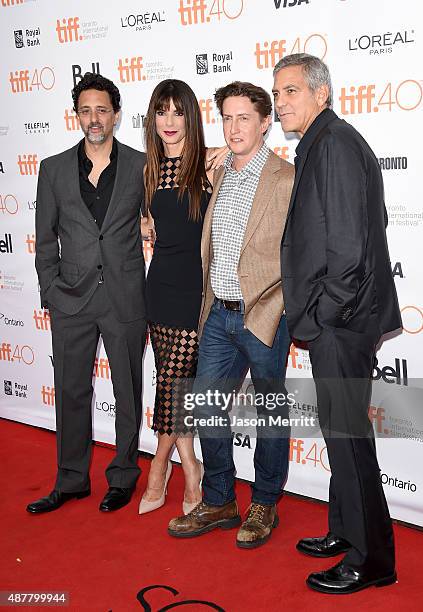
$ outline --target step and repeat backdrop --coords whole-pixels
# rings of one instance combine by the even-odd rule
[[[403,332],[386,339],[380,347],[373,375],[375,382],[369,414],[376,432],[382,479],[393,517],[423,527],[423,403],[421,394],[423,322],[422,254],[421,137],[423,98],[421,9],[418,2],[351,0],[122,0],[116,4],[102,1],[0,0],[2,55],[0,74],[0,411],[2,417],[51,429],[55,429],[53,369],[49,313],[40,307],[37,278],[34,267],[36,188],[40,160],[70,147],[81,138],[78,120],[72,109],[71,90],[86,71],[99,72],[113,80],[120,89],[123,104],[117,139],[144,151],[142,125],[151,93],[157,82],[170,77],[186,80],[196,92],[202,113],[207,145],[223,145],[222,126],[212,97],[216,88],[236,79],[250,81],[272,91],[272,66],[287,54],[306,51],[327,61],[334,81],[334,110],[363,134],[376,153],[384,177],[389,224],[388,231],[392,270],[398,291],[404,325]],[[293,428],[287,490],[320,499],[327,499],[329,468],[324,441],[320,436],[310,437]],[[108,357],[100,344],[93,372],[94,396],[92,408],[95,440],[114,443],[115,406]],[[155,374],[151,346],[147,346],[145,361],[144,417],[139,449],[154,452],[157,441],[151,431],[155,384]],[[255,432],[235,429],[233,440],[238,477],[251,479]],[[293,391],[312,378],[308,352],[292,344],[287,373]],[[292,162],[298,139],[284,136],[276,116],[266,141],[276,154]],[[315,398],[308,383],[296,397],[294,412],[316,416]],[[147,263],[152,259],[151,245],[143,245]]]

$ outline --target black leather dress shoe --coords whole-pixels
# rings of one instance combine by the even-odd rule
[[[50,512],[60,508],[63,504],[72,499],[80,499],[90,495],[90,490],[79,492],[61,492],[57,490],[53,490],[49,495],[33,502],[29,504],[26,509],[29,512],[34,514],[41,513]]]
[[[391,574],[383,575],[374,571],[370,572],[361,571],[350,567],[341,561],[335,566],[325,571],[310,574],[306,581],[307,585],[314,590],[324,593],[331,594],[348,594],[356,592],[371,586],[381,587],[395,583],[397,579],[395,571]]]
[[[100,511],[107,512],[117,510],[126,505],[130,502],[133,492],[133,488],[126,488],[110,487],[104,497],[99,507]]]
[[[316,557],[329,557],[336,556],[342,553],[346,552],[350,549],[350,545],[347,541],[332,534],[328,533],[326,536],[320,537],[302,539],[298,542],[296,547],[299,552]]]

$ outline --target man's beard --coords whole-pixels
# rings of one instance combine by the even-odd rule
[[[101,144],[106,138],[104,131],[93,134],[89,130],[94,127],[101,128],[103,129],[103,126],[97,125],[90,125],[85,133],[85,135],[88,141],[93,144]]]

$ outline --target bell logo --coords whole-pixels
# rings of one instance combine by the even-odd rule
[[[4,238],[5,239],[0,240],[0,253],[13,253],[12,235],[9,233],[5,233]]]
[[[83,78],[82,69],[83,68],[79,65],[72,65],[72,72],[74,88],[76,86],[77,82]],[[88,71],[94,74],[100,74],[100,69],[99,62],[92,62],[91,67]],[[86,72],[85,70],[84,73]]]
[[[119,73],[120,82],[125,83],[137,81],[146,80],[146,76],[142,72],[143,70],[142,57],[133,57],[131,58],[119,59],[118,69]]]
[[[38,175],[37,169],[38,163],[36,154],[27,154],[29,155],[23,154],[25,155],[18,155],[17,163],[19,168],[20,174],[23,176],[34,175]]]
[[[78,117],[74,112],[75,111],[71,110],[65,109],[64,119],[65,121],[65,127],[67,131],[75,131],[79,130],[80,126],[79,118]]]
[[[207,124],[215,124],[216,120],[214,116],[212,99],[201,99],[198,101],[202,117],[203,122]]]
[[[67,19],[63,18],[60,23],[60,19],[57,19],[56,26],[56,30],[58,38],[59,43],[63,43],[74,42],[78,41],[83,40],[83,36],[79,36],[79,17],[71,17]]]
[[[32,255],[36,254],[35,253],[35,234],[29,235],[28,233],[25,242],[27,246],[27,252]]]
[[[372,380],[379,380],[381,379],[388,384],[394,384],[408,386],[408,381],[407,360],[403,359],[395,358],[395,368],[390,366],[386,366],[382,368],[378,367],[378,360],[376,357],[372,376]]]

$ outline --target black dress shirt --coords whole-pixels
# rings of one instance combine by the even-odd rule
[[[80,142],[78,150],[80,191],[81,196],[100,229],[102,225],[110,202],[116,176],[118,148],[116,140],[114,138],[109,164],[102,172],[100,176],[96,187],[89,181],[88,177],[93,167],[93,162],[86,156],[84,144],[84,139]]]

